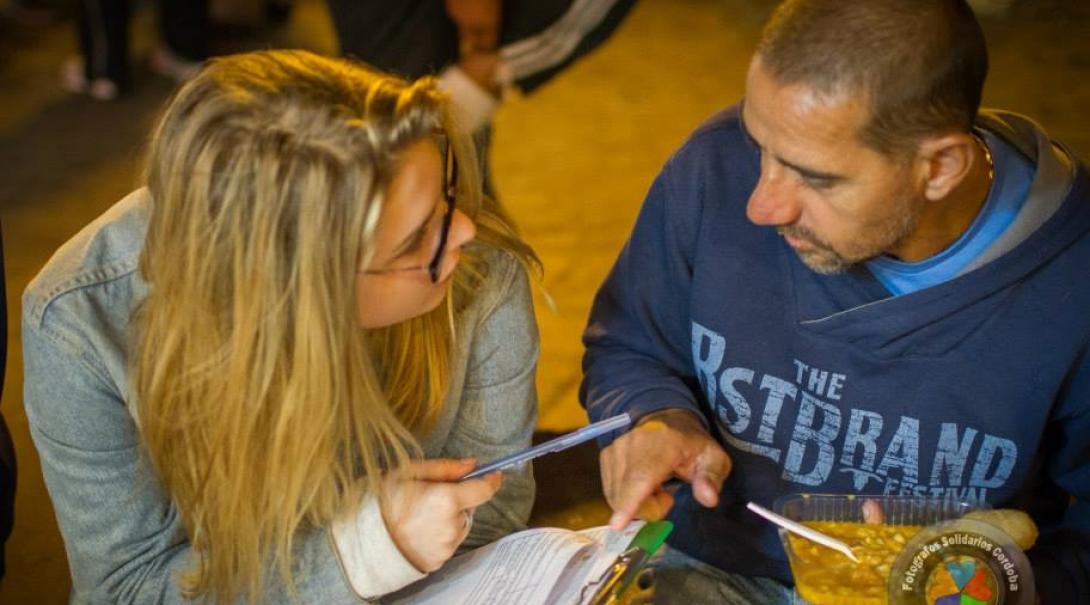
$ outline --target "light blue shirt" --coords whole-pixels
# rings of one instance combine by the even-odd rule
[[[1010,145],[997,136],[985,131],[979,131],[992,153],[995,175],[988,197],[977,217],[961,237],[941,252],[925,260],[909,263],[883,255],[866,262],[866,266],[878,280],[895,296],[907,294],[945,282],[958,276],[1008,228],[1025,205],[1035,171],[1033,164]]]

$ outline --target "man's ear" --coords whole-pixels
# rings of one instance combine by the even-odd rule
[[[978,144],[970,133],[951,133],[945,135],[927,138],[919,145],[916,165],[920,176],[924,183],[924,194],[929,201],[937,201],[945,198],[956,188],[963,183],[974,168],[974,162],[984,162],[983,154],[977,154]]]

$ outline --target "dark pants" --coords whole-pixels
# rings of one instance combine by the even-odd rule
[[[357,59],[383,71],[395,73],[409,79],[436,74],[457,60],[459,55],[458,33],[455,25],[446,13],[444,0],[327,0],[342,55]],[[574,0],[504,0],[500,36],[501,47],[533,37],[561,20],[572,7]],[[517,79],[515,85],[527,94],[547,82],[578,58],[595,49],[611,35],[634,4],[636,0],[615,0],[607,17],[576,44],[561,62]]]
[[[458,58],[458,37],[456,27],[447,15],[444,0],[402,0],[395,2],[384,0],[328,0],[329,11],[338,39],[341,54],[364,62],[380,70],[396,74],[411,80],[427,75],[436,74]]]
[[[88,81],[99,78],[107,78],[123,90],[129,87],[129,23],[131,12],[130,0],[78,0],[77,17],[79,44],[84,61],[85,76]],[[183,59],[196,62],[203,61],[208,55],[208,0],[161,0],[159,7],[160,37],[171,52]]]
[[[769,578],[750,577],[729,573],[706,564],[670,547],[664,547],[649,565],[654,571],[654,604],[659,605],[693,605],[701,603],[714,603],[724,605],[792,605],[802,601],[795,597],[793,589]]]

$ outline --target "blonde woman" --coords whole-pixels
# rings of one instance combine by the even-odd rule
[[[490,459],[528,445],[535,419],[534,369],[539,348],[525,272],[536,260],[494,203],[481,199],[470,143],[450,133],[445,102],[428,79],[409,84],[346,62],[300,52],[251,53],[215,60],[175,95],[153,133],[144,187],[130,195],[62,246],[24,294],[25,405],[70,562],[74,603],[284,602],[333,603],[375,599],[418,579],[462,549],[490,541],[524,525],[534,495],[529,471],[457,483],[477,459]]]

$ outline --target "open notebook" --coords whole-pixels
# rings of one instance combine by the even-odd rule
[[[426,578],[382,599],[383,604],[409,605],[424,604],[506,605],[513,603],[528,605],[578,604],[587,602],[595,592],[597,581],[629,544],[642,526],[644,522],[633,522],[624,531],[613,531],[604,526],[578,531],[554,528],[532,529],[510,535],[495,542],[454,558],[441,569]]]

